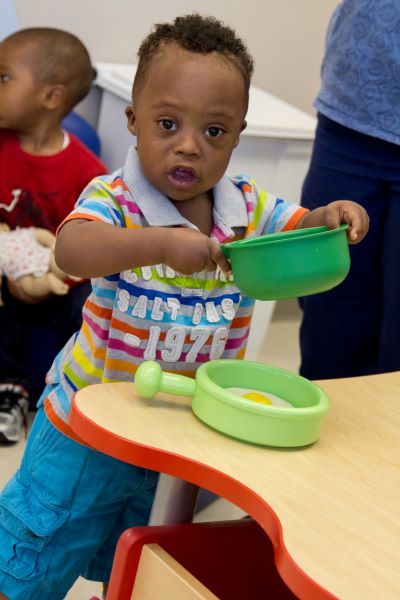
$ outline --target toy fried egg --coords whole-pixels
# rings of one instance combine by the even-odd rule
[[[261,390],[257,390],[248,388],[232,387],[228,387],[226,390],[238,396],[246,399],[250,401],[259,403],[265,405],[277,406],[287,408],[294,408],[290,403],[275,395],[269,392],[265,392]]]

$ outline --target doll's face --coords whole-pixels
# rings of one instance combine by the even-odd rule
[[[128,128],[136,137],[139,161],[146,178],[159,190],[175,202],[195,199],[213,188],[225,173],[233,150],[238,145],[240,133],[245,127],[245,86],[243,78],[237,67],[227,59],[215,53],[197,54],[185,50],[175,43],[168,43],[152,59],[147,68],[143,81],[135,94],[134,105],[127,108]]]

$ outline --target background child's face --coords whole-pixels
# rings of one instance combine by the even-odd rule
[[[41,109],[41,98],[40,89],[35,82],[29,62],[32,51],[30,46],[21,46],[12,42],[5,41],[0,44],[0,128],[7,128],[22,131],[29,131],[36,121]]]
[[[174,43],[169,43],[153,58],[135,96],[134,105],[127,108],[128,128],[137,138],[137,150],[141,166],[146,177],[155,187],[174,201],[183,201],[195,198],[214,187],[225,173],[233,150],[238,143],[240,133],[245,125],[244,81],[240,71],[229,60],[215,54],[200,55],[189,52]]]

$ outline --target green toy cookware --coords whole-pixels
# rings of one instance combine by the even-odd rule
[[[318,386],[306,379],[292,372],[266,364],[243,360],[224,359],[209,361],[198,368],[195,380],[185,376],[164,372],[156,361],[147,361],[141,364],[135,375],[135,387],[142,398],[151,398],[160,391],[183,396],[193,396],[192,409],[196,416],[205,423],[217,430],[235,438],[256,444],[283,447],[295,447],[314,443],[319,437],[323,419],[328,409],[329,401],[326,395]],[[285,401],[286,406],[266,405],[237,395],[226,388],[247,388],[274,395]]]
[[[350,258],[346,231],[349,225],[342,225],[341,227],[331,230],[326,227],[317,227],[276,233],[237,241],[221,245],[222,250],[231,263],[235,283],[244,294],[259,300],[275,300],[309,295],[329,290],[343,281],[350,269]]]

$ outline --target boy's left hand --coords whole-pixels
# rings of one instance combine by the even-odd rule
[[[367,233],[369,228],[369,218],[365,209],[357,203],[349,200],[338,200],[332,202],[325,206],[321,206],[304,214],[297,223],[296,229],[307,228],[318,226],[326,226],[331,229],[337,228],[342,224],[346,223],[350,226],[347,232],[348,244],[355,244],[361,241]]]
[[[358,243],[363,239],[367,233],[369,228],[369,218],[367,212],[362,206],[355,202],[347,200],[337,200],[321,208],[323,211],[322,219],[324,224],[331,229],[334,229],[345,223],[349,224],[348,235],[348,244],[354,244]]]

